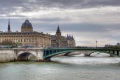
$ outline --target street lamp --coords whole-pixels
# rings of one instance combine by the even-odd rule
[[[97,40],[96,42],[96,49],[97,47]]]

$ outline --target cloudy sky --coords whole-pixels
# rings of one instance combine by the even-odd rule
[[[95,42],[98,41],[98,46],[103,46],[106,44],[114,44],[114,45],[119,42],[120,42],[120,0],[0,0],[0,31],[7,31],[7,25],[9,17],[10,17],[11,21],[11,27],[12,31],[20,31],[22,23],[27,19],[31,22],[34,28],[34,31],[42,32],[51,34],[55,34],[58,25],[59,25],[62,32],[62,35],[67,36],[65,35],[69,34],[73,35],[76,41],[76,44],[79,46],[95,46]]]

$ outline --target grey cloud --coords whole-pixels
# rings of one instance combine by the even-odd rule
[[[57,7],[61,7],[64,8],[62,7],[67,8],[86,8],[98,6],[119,6],[120,4],[120,0],[36,0],[37,3],[43,6]]]
[[[65,19],[59,18],[61,17],[58,17],[54,18],[44,18],[36,19],[37,21],[48,22],[52,22],[64,20]]]
[[[74,8],[72,9],[76,8],[74,9],[79,8],[87,8],[96,7],[111,6],[120,6],[120,0],[0,0],[0,14],[7,14],[11,12],[13,12],[19,9],[20,10],[22,11],[20,12],[24,12],[35,11],[43,9],[48,10],[50,9],[48,8],[56,8],[67,9]],[[45,8],[40,8],[43,7]]]

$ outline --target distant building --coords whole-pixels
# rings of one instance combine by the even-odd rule
[[[105,45],[105,47],[120,47],[120,43],[115,44],[117,45],[111,45],[109,44],[110,45]]]
[[[116,46],[120,46],[120,43],[117,43]]]
[[[47,47],[51,46],[51,36],[48,34],[44,34],[41,32],[42,33],[34,31],[33,30],[32,24],[28,21],[30,20],[24,20],[26,21],[22,24],[21,28],[21,32],[16,31],[18,32],[12,32],[10,28],[10,21],[9,19],[8,26],[8,31],[6,32],[0,32],[0,43],[1,43],[5,41],[11,41],[21,46],[26,46],[41,47]]]
[[[59,48],[68,47],[75,47],[75,38],[74,40],[73,36],[67,35],[67,38],[66,36],[62,36],[61,33],[59,26],[58,27],[55,35],[51,35],[51,47],[61,47]]]
[[[116,46],[115,45],[106,44],[105,47],[108,48]]]

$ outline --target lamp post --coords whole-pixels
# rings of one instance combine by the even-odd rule
[[[97,40],[96,42],[96,49],[97,47]]]

